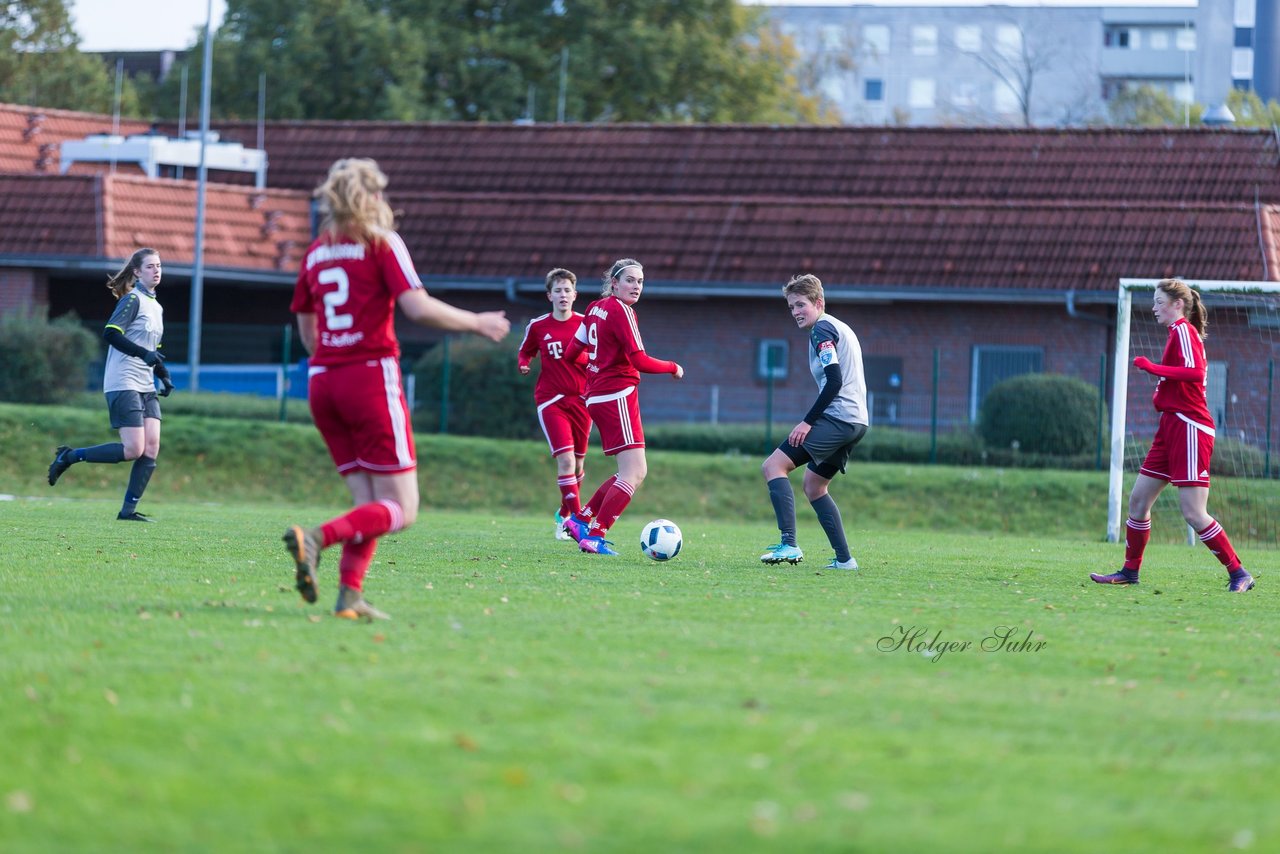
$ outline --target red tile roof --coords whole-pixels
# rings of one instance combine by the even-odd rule
[[[393,191],[492,192],[610,195],[764,196],[862,198],[994,199],[1222,202],[1280,201],[1280,153],[1275,135],[1266,130],[917,128],[708,125],[567,125],[403,124],[359,122],[273,122],[265,125],[264,144],[270,157],[269,184],[311,190],[336,158],[351,156],[375,157],[391,178]],[[218,123],[222,138],[256,146],[256,123]]]
[[[66,140],[79,140],[93,134],[112,133],[114,120],[111,116],[8,104],[0,104],[0,173],[37,173],[58,174],[60,165],[59,145]],[[122,135],[144,133],[150,128],[149,123],[131,119],[121,119],[116,129]],[[90,171],[87,165],[76,170],[81,172]],[[128,167],[133,171],[140,172],[136,167]]]
[[[101,207],[96,202],[101,196],[101,180],[92,176],[68,176],[10,175],[0,174],[0,253],[23,255],[66,255],[86,257],[100,256],[103,250],[101,238]]]
[[[0,175],[0,255],[62,255],[117,258],[126,257],[141,245],[157,248],[171,264],[189,264],[193,261],[197,186],[192,182],[119,175],[75,176]],[[303,192],[207,184],[204,262],[211,267],[278,271],[295,270],[310,239],[309,197]]]
[[[1280,206],[1265,206],[1262,221],[1266,251],[1259,246],[1259,219],[1252,205],[1111,205],[1075,202],[955,202],[906,199],[798,201],[794,198],[602,197],[498,194],[417,194],[393,199],[404,212],[401,230],[422,272],[446,276],[512,276],[537,278],[552,266],[567,266],[587,281],[620,256],[633,255],[644,263],[649,282],[755,282],[779,284],[798,272],[814,271],[828,283],[870,288],[900,286],[1058,291],[1068,289],[1112,291],[1121,277],[1181,276],[1220,279],[1278,279],[1276,257],[1280,255]]]
[[[645,261],[650,281],[723,282],[773,287],[795,272],[812,269],[830,283],[857,287],[1109,291],[1120,277],[1177,274],[1203,278],[1280,280],[1280,149],[1272,132],[1247,130],[993,129],[656,125],[515,125],[271,122],[264,127],[271,186],[294,189],[256,194],[274,204],[281,236],[261,237],[265,214],[244,205],[253,191],[223,185],[210,195],[209,263],[264,268],[294,263],[306,239],[306,197],[335,158],[374,156],[391,176],[390,200],[403,211],[401,228],[424,276],[537,278],[551,265],[567,265],[587,278],[622,254]],[[145,239],[179,258],[191,258],[193,183],[133,181],[118,174],[103,184],[101,242],[113,256]],[[14,133],[27,108],[0,108],[0,158]],[[254,123],[220,123],[222,138],[256,145]],[[83,131],[98,130],[103,117],[68,115]],[[52,245],[62,239],[46,229],[27,240]],[[10,239],[0,234],[0,251],[10,252]]]

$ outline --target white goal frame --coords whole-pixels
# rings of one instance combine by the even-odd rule
[[[1111,445],[1108,496],[1107,540],[1112,543],[1122,541],[1123,503],[1123,487],[1126,413],[1128,401],[1128,380],[1130,369],[1130,336],[1132,320],[1132,296],[1135,291],[1153,291],[1161,279],[1121,278],[1119,282],[1116,321],[1116,336],[1113,360],[1113,387],[1111,421]],[[1200,293],[1228,292],[1239,293],[1280,294],[1280,282],[1207,280],[1182,279]]]

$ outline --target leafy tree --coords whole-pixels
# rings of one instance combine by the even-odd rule
[[[1201,104],[1187,104],[1172,97],[1168,92],[1147,85],[1125,88],[1107,104],[1112,125],[1143,127],[1180,127],[1186,125],[1195,126],[1199,124],[1205,109]]]
[[[78,51],[79,39],[71,25],[69,12],[65,0],[0,0],[0,101],[106,113],[114,110],[115,86],[112,72],[98,59]],[[138,113],[138,101],[134,87],[124,80],[121,96],[121,111],[132,115]]]
[[[368,0],[230,0],[223,25],[214,36],[212,114],[222,118],[255,118],[258,112],[260,75],[266,74],[266,109],[268,117],[282,119],[363,119],[406,120],[425,117],[422,79],[427,47],[412,22],[388,9],[390,4]],[[175,117],[180,103],[180,75],[175,69],[157,91],[157,112],[165,117]],[[188,55],[188,92],[198,93],[202,84],[204,41],[202,32]],[[199,96],[187,96],[188,115],[198,114]]]
[[[1256,92],[1249,90],[1232,89],[1227,96],[1226,103],[1235,117],[1235,124],[1239,127],[1261,127],[1268,128],[1280,125],[1280,103],[1273,99],[1264,104]]]
[[[267,115],[272,118],[512,121],[516,119],[602,121],[725,121],[790,122],[820,119],[818,99],[802,95],[793,73],[795,52],[791,42],[767,25],[763,10],[741,6],[734,0],[551,0],[538,3],[510,0],[229,0],[227,17],[214,43],[214,114],[223,118],[256,116],[259,73],[267,74]],[[159,91],[159,112],[172,116],[178,102],[176,74]],[[192,50],[191,86],[199,86],[201,43]]]

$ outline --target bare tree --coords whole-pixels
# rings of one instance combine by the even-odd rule
[[[975,61],[988,70],[999,82],[1008,87],[1017,99],[1020,115],[1025,126],[1032,126],[1031,112],[1033,91],[1037,79],[1054,65],[1062,49],[1062,42],[1054,40],[1051,34],[1039,31],[1029,31],[1021,24],[1011,21],[1005,24],[1017,33],[1017,44],[998,41],[988,49],[967,54]]]

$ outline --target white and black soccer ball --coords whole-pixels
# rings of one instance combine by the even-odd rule
[[[666,519],[657,519],[647,524],[644,528],[641,535],[641,549],[646,556],[656,561],[665,561],[676,557],[680,551],[683,540],[681,531],[675,523]]]

